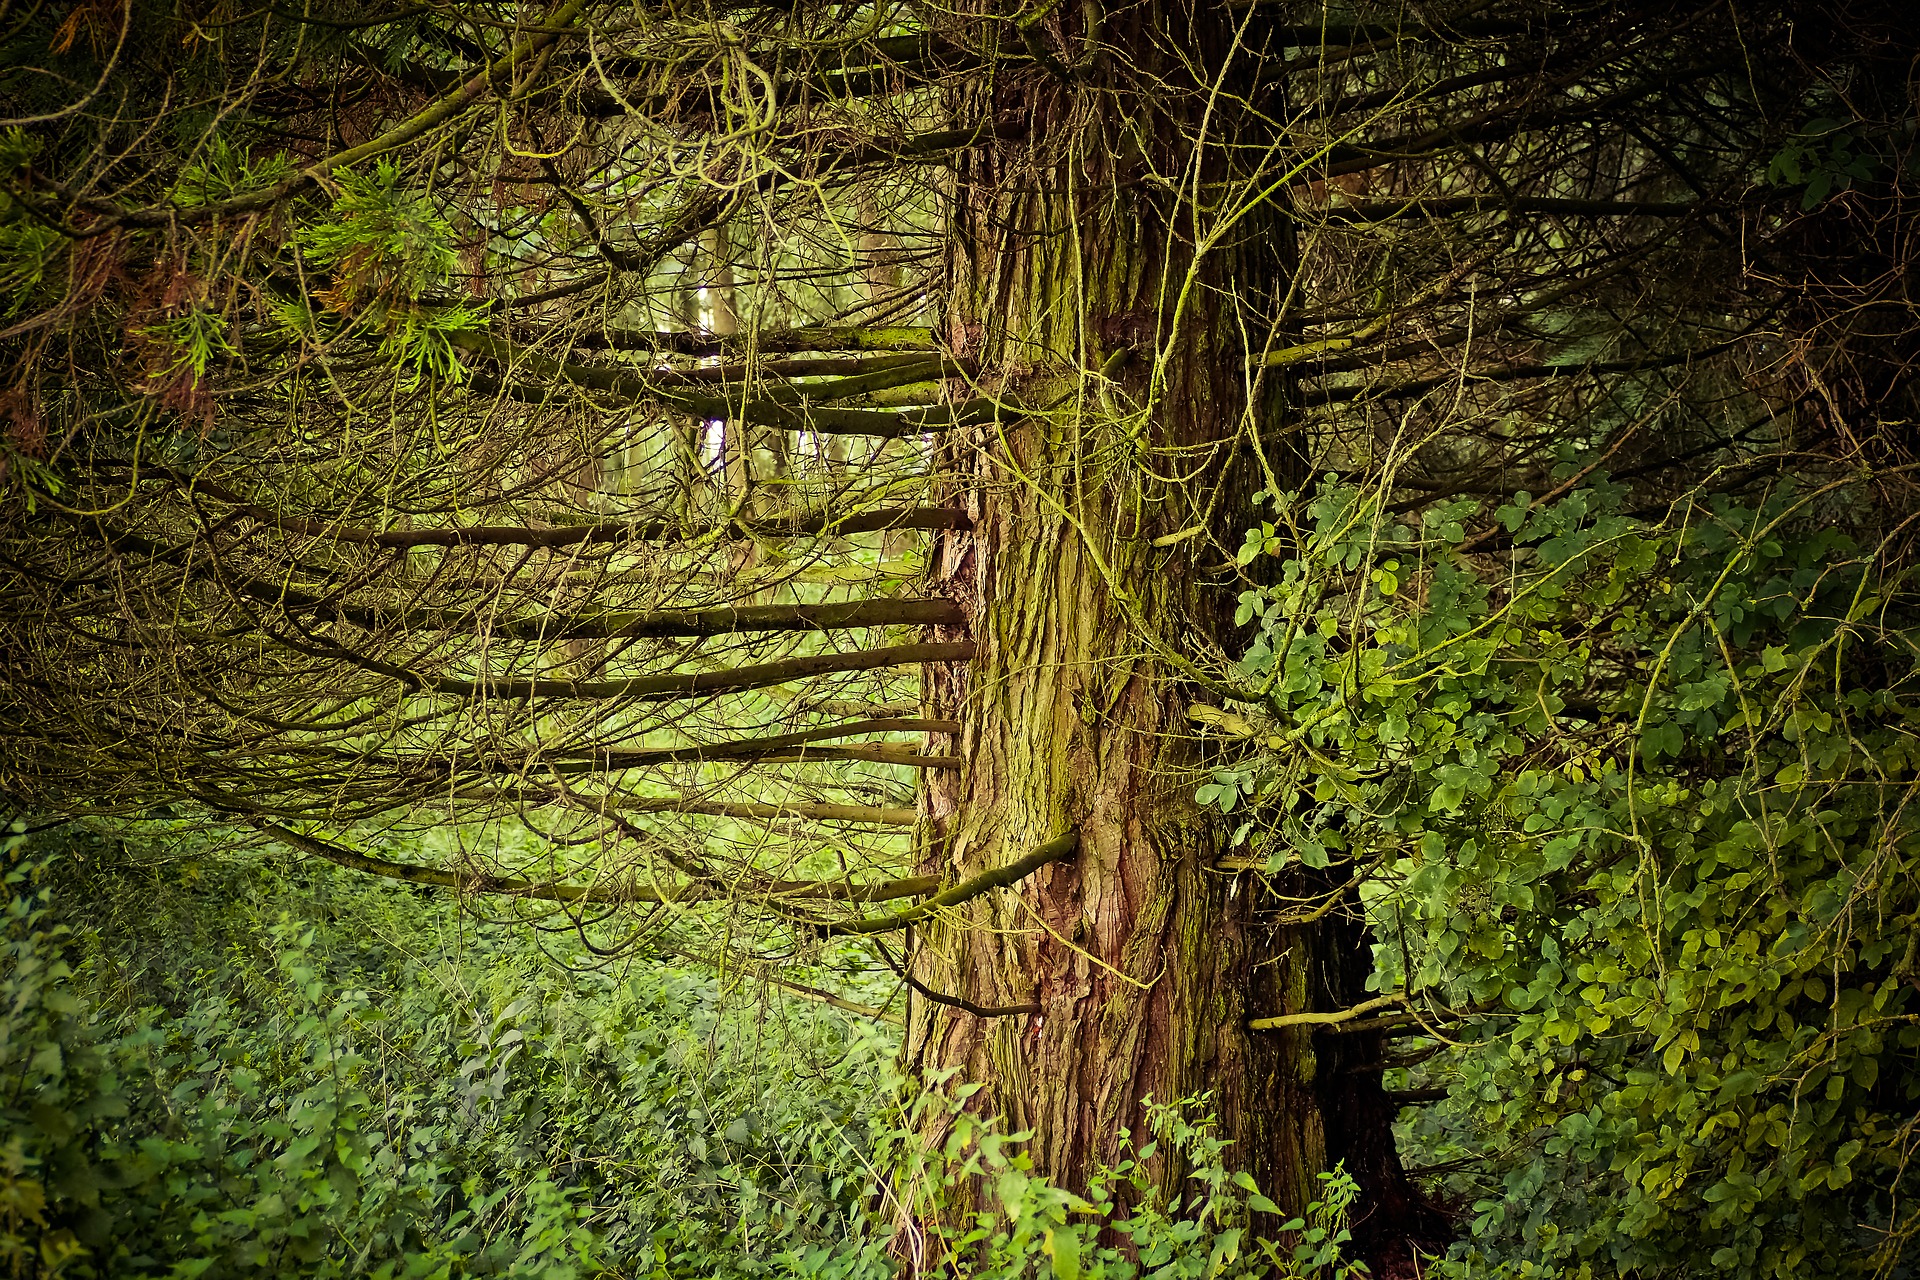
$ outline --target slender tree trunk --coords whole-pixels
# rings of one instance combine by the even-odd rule
[[[1005,1014],[987,1018],[920,997],[912,1001],[907,1055],[915,1066],[986,1084],[977,1105],[1033,1135],[1037,1169],[1072,1187],[1117,1153],[1122,1132],[1144,1141],[1144,1103],[1206,1095],[1238,1162],[1290,1210],[1315,1197],[1317,1173],[1344,1159],[1363,1186],[1367,1251],[1385,1261],[1438,1225],[1407,1184],[1393,1149],[1378,1036],[1248,1031],[1251,1017],[1352,1005],[1367,997],[1368,939],[1351,906],[1299,924],[1254,874],[1219,870],[1228,831],[1191,801],[1202,756],[1186,711],[1199,690],[1168,651],[1236,651],[1230,615],[1237,591],[1213,536],[1233,547],[1267,476],[1297,483],[1299,463],[1280,447],[1285,419],[1281,388],[1263,387],[1250,404],[1237,298],[1268,306],[1287,284],[1286,222],[1275,208],[1258,210],[1196,258],[1207,217],[1139,179],[1147,166],[1179,174],[1183,156],[1145,154],[1112,124],[1134,107],[1135,137],[1181,139],[1193,121],[1159,113],[1161,98],[1106,83],[1103,95],[1031,80],[1002,86],[989,109],[1033,122],[1026,146],[983,155],[960,173],[948,340],[997,380],[988,389],[1047,409],[950,442],[946,459],[971,510],[972,529],[941,537],[937,563],[946,591],[969,612],[978,660],[929,680],[929,712],[962,720],[966,771],[922,783],[933,870],[964,877],[1001,864],[1068,830],[1079,833],[1079,854],[920,929],[911,959],[920,984]],[[1196,18],[1191,49],[1227,38]],[[1170,1187],[1184,1172],[1163,1159],[1158,1176]],[[1073,42],[1055,35],[1064,62]]]

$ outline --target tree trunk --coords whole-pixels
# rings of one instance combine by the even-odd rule
[[[1205,254],[1194,253],[1204,219],[1140,178],[1145,168],[1180,174],[1184,157],[1143,153],[1136,138],[1179,138],[1187,125],[1172,66],[1138,92],[1110,80],[1099,95],[1042,72],[1001,83],[987,111],[1031,123],[1023,145],[980,154],[959,171],[949,291],[948,341],[988,372],[987,391],[1045,409],[949,442],[944,459],[973,527],[941,537],[935,562],[946,591],[966,608],[980,653],[971,667],[929,676],[927,712],[965,723],[954,749],[968,768],[922,782],[931,872],[971,877],[1070,830],[1079,833],[1079,854],[926,925],[915,936],[910,970],[921,985],[1006,1014],[988,1018],[921,997],[912,1000],[906,1056],[917,1069],[983,1083],[976,1106],[1034,1134],[1029,1150],[1039,1171],[1072,1188],[1117,1154],[1122,1132],[1144,1143],[1144,1104],[1206,1095],[1234,1159],[1288,1210],[1315,1198],[1318,1172],[1343,1160],[1362,1184],[1363,1248],[1384,1263],[1439,1225],[1407,1184],[1394,1152],[1378,1036],[1248,1031],[1250,1018],[1358,1004],[1370,962],[1365,927],[1349,912],[1293,924],[1258,876],[1218,869],[1228,830],[1191,800],[1203,757],[1186,709],[1199,692],[1174,652],[1237,652],[1230,615],[1237,594],[1228,557],[1267,477],[1297,485],[1301,464],[1276,448],[1285,424],[1283,388],[1247,389],[1240,323],[1270,312],[1288,277],[1286,222],[1271,206],[1248,215]],[[1226,36],[1196,20],[1190,49],[1221,45]],[[1184,1172],[1162,1155],[1156,1175],[1169,1189]],[[1143,33],[1127,73],[1137,75],[1152,33]],[[1074,41],[1056,32],[1050,39],[1068,63]]]

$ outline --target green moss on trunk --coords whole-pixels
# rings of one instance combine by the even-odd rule
[[[1174,654],[1228,641],[1235,590],[1226,559],[1266,477],[1299,480],[1299,462],[1272,450],[1285,437],[1285,387],[1270,377],[1249,400],[1239,303],[1262,307],[1285,291],[1290,240],[1283,210],[1267,204],[1196,259],[1205,217],[1140,175],[1181,171],[1183,133],[1205,94],[1149,93],[1137,82],[1069,85],[1038,71],[965,108],[1032,120],[1026,144],[974,156],[958,171],[946,338],[959,355],[978,362],[986,394],[1012,395],[1047,412],[949,437],[943,457],[973,525],[936,543],[941,588],[968,612],[977,660],[930,681],[927,714],[963,720],[964,773],[922,781],[929,873],[970,877],[1070,828],[1080,832],[1080,855],[919,927],[913,952],[919,981],[987,1008],[1037,1004],[1040,1012],[988,1019],[916,998],[906,1055],[917,1068],[983,1083],[977,1105],[1034,1134],[1030,1149],[1039,1170],[1072,1187],[1116,1153],[1122,1131],[1144,1138],[1144,1102],[1206,1094],[1240,1161],[1284,1207],[1305,1205],[1321,1170],[1349,1157],[1376,1212],[1368,1237],[1432,1232],[1394,1157],[1376,1037],[1248,1032],[1249,1018],[1362,1000],[1368,953],[1362,926],[1336,912],[1311,925],[1290,925],[1256,876],[1216,869],[1228,832],[1190,799],[1201,756],[1185,711],[1194,690]],[[1150,60],[1148,33],[1109,30],[1106,39]],[[1227,37],[1195,17],[1196,49]],[[1132,137],[1117,136],[1113,121],[1133,107]],[[1162,87],[1192,69],[1166,65]],[[1160,1156],[1163,1184],[1182,1176]]]

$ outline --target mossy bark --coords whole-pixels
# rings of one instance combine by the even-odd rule
[[[972,523],[935,544],[941,587],[966,610],[978,658],[929,679],[927,711],[965,724],[950,748],[967,768],[922,782],[929,872],[960,879],[1001,864],[1069,829],[1080,833],[1079,855],[918,928],[911,960],[919,983],[986,1008],[1035,1005],[1039,1011],[987,1018],[919,997],[912,1000],[906,1057],[917,1068],[984,1084],[975,1105],[1034,1135],[1029,1149],[1040,1171],[1071,1187],[1117,1155],[1121,1133],[1143,1140],[1144,1103],[1205,1095],[1238,1161],[1286,1208],[1313,1198],[1318,1172],[1349,1156],[1376,1210],[1423,1216],[1394,1155],[1377,1037],[1248,1031],[1250,1017],[1350,1005],[1366,997],[1367,937],[1351,915],[1294,925],[1257,876],[1218,869],[1229,827],[1191,800],[1202,758],[1186,709],[1199,691],[1177,656],[1233,652],[1234,573],[1227,560],[1262,483],[1300,480],[1297,453],[1286,448],[1285,388],[1268,382],[1250,394],[1243,331],[1286,290],[1289,238],[1283,209],[1268,203],[1203,251],[1211,215],[1149,177],[1181,169],[1182,97],[1095,79],[1083,68],[1079,80],[1040,74],[1000,85],[982,109],[1031,121],[1026,143],[979,154],[958,172],[946,339],[984,371],[985,391],[1040,409],[947,441],[945,470]],[[1426,1217],[1416,1226],[1376,1222],[1367,1235],[1432,1234]],[[1172,1184],[1183,1172],[1162,1158],[1158,1177]],[[1226,36],[1197,27],[1191,49]],[[1157,156],[1140,139],[1170,139]]]

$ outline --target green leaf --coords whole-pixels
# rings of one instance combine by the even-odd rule
[[[1057,1229],[1049,1228],[1044,1234],[1043,1250],[1051,1260],[1053,1275],[1060,1280],[1078,1280],[1081,1273],[1078,1235],[1070,1229]]]

